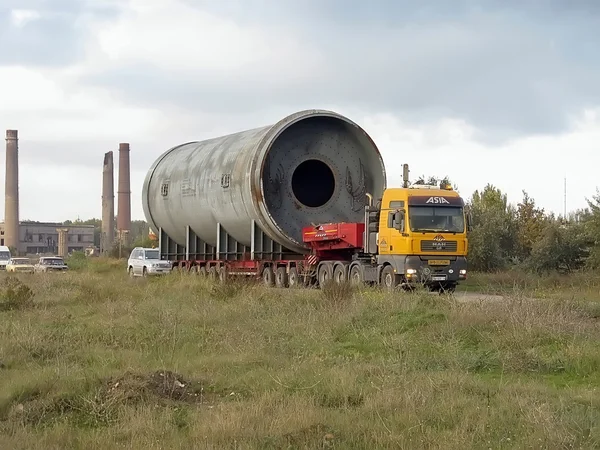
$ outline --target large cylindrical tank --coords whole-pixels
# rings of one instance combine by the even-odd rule
[[[144,182],[142,200],[146,220],[156,233],[161,227],[170,238],[182,246],[186,244],[186,225],[199,237],[210,245],[217,245],[217,223],[242,245],[250,246],[252,219],[270,237],[288,249],[302,253],[307,251],[302,242],[301,229],[311,224],[334,222],[355,222],[363,220],[367,193],[380,198],[386,185],[385,167],[378,148],[366,132],[351,120],[335,112],[322,110],[305,110],[290,115],[272,125],[198,142],[192,142],[173,147],[158,158],[148,172]]]

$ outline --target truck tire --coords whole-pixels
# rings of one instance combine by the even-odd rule
[[[288,278],[288,286],[291,288],[295,288],[300,286],[300,280],[298,274],[298,270],[296,267],[292,267],[289,269]]]
[[[333,273],[333,278],[335,282],[339,284],[347,281],[347,265],[341,264],[339,264],[335,266]]]
[[[263,281],[266,286],[271,287],[274,285],[274,274],[273,269],[269,266],[268,266],[263,269],[262,277]]]
[[[399,277],[394,271],[392,265],[388,265],[383,268],[381,275],[381,285],[388,290],[394,290],[399,284]]]
[[[286,267],[279,267],[276,269],[275,276],[275,283],[276,287],[280,288],[284,288],[288,287],[288,275],[286,269]]]
[[[318,278],[319,286],[322,287],[325,283],[333,278],[333,267],[331,263],[327,262],[321,264],[318,270]]]
[[[362,268],[359,264],[356,264],[351,266],[349,276],[349,281],[354,285],[359,285],[363,283],[364,282],[364,278]]]

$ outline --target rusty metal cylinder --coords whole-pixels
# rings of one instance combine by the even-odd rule
[[[252,220],[271,238],[290,250],[303,253],[308,249],[302,242],[301,228],[312,224],[335,222],[362,222],[368,193],[380,198],[386,185],[386,175],[383,160],[375,143],[363,129],[351,120],[335,112],[322,110],[306,110],[289,115],[273,125],[197,142],[191,142],[174,147],[162,154],[149,169],[143,185],[142,201],[146,220],[156,233],[160,228],[179,245],[186,246],[186,225],[201,239],[213,246],[217,243],[217,224],[240,243],[247,246],[251,245]]]

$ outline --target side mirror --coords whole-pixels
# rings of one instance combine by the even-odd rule
[[[393,223],[393,227],[397,230],[402,232],[404,230],[405,212],[403,211],[398,211],[394,213]]]

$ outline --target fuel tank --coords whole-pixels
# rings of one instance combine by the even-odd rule
[[[144,181],[142,199],[145,218],[155,233],[161,228],[176,243],[186,246],[186,225],[201,239],[214,247],[217,242],[217,224],[241,244],[251,246],[252,220],[272,239],[292,251],[306,254],[307,248],[302,242],[301,229],[306,225],[333,222],[362,222],[368,193],[377,198],[381,197],[386,186],[386,174],[383,160],[375,143],[363,129],[351,120],[335,112],[324,110],[303,110],[285,117],[275,124],[202,141],[185,143],[174,147],[162,154],[149,169]]]

